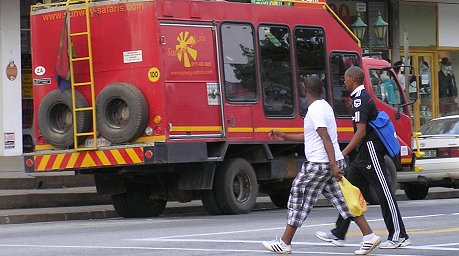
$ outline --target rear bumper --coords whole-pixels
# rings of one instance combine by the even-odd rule
[[[423,180],[434,181],[440,181],[446,179],[455,180],[459,180],[459,158],[441,158],[439,159],[417,159],[416,166],[423,167],[423,170],[419,172],[399,172],[397,176],[398,182],[415,182]]]
[[[39,154],[29,154],[24,156],[25,166],[25,170],[27,173],[38,172],[47,172],[69,170],[85,169],[106,167],[113,166],[126,166],[143,164],[145,160],[144,147],[132,147],[130,148],[114,148],[91,151],[82,151],[76,152],[73,150],[62,150],[58,152],[51,152]]]
[[[76,170],[88,170],[104,168],[146,165],[172,163],[170,164],[182,163],[211,162],[220,161],[224,158],[221,156],[226,148],[224,144],[219,144],[220,147],[216,147],[217,154],[208,152],[208,148],[206,142],[172,143],[166,143],[156,142],[153,144],[140,144],[119,146],[101,147],[97,150],[93,151],[87,151],[63,150],[55,151],[51,150],[38,152],[29,154],[24,154],[25,165],[25,169],[27,173],[38,172],[69,171]]]

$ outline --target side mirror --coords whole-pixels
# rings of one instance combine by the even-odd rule
[[[415,100],[408,103],[402,104],[399,106],[398,105],[396,115],[395,117],[397,120],[400,119],[400,110],[404,108],[409,105],[413,105],[416,101],[416,98]]]

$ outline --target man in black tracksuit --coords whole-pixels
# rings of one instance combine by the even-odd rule
[[[374,101],[365,89],[363,84],[364,78],[364,73],[362,69],[356,66],[352,66],[345,72],[345,85],[347,90],[351,93],[353,116],[353,121],[354,135],[350,142],[342,152],[345,157],[354,150],[357,150],[357,155],[350,165],[346,176],[349,181],[363,192],[368,191],[369,183],[374,188],[378,196],[385,223],[389,233],[387,241],[380,244],[379,248],[384,249],[391,249],[408,246],[411,242],[405,230],[404,224],[401,216],[394,196],[394,192],[389,185],[389,176],[385,164],[384,156],[387,152],[385,147],[369,125],[368,122],[376,118],[378,111]],[[345,220],[340,215],[336,223],[336,228],[328,232],[317,232],[316,236],[325,241],[330,242],[341,247],[350,224],[350,220]]]

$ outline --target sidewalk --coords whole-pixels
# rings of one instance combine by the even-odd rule
[[[22,157],[0,157],[0,224],[7,224],[75,220],[82,220],[112,218],[119,217],[111,204],[111,198],[97,196],[93,181],[89,175],[76,175],[72,172],[26,174],[23,170]],[[165,211],[161,216],[184,214],[207,214],[199,199],[188,203],[171,202],[167,203]],[[435,199],[459,197],[459,189],[437,188],[431,188],[427,199]],[[259,196],[254,210],[267,209],[276,209],[267,196]],[[408,200],[402,190],[397,190],[396,197],[398,201]],[[330,206],[322,196],[317,202],[316,206]]]

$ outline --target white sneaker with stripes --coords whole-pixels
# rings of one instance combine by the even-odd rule
[[[270,251],[275,253],[284,254],[290,254],[292,249],[290,245],[285,244],[281,239],[282,238],[277,238],[273,241],[268,242],[264,242],[262,243],[264,247],[265,248]]]
[[[408,238],[401,238],[399,239],[401,240],[397,241],[388,240],[380,244],[379,247],[381,249],[395,249],[401,247],[406,247],[410,245],[411,245],[411,240]]]
[[[363,241],[362,240],[360,249],[355,251],[354,253],[357,255],[365,255],[372,251],[375,248],[381,243],[381,239],[380,237],[375,235],[371,240],[367,241]]]

